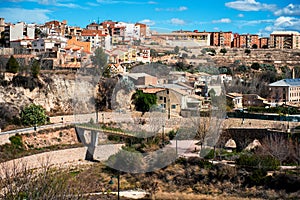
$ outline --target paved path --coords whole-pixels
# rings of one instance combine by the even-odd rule
[[[46,152],[29,156],[24,157],[22,158],[16,159],[2,163],[0,163],[0,175],[3,175],[3,168],[10,169],[16,168],[21,170],[25,163],[27,169],[34,169],[39,168],[46,164],[48,165],[53,165],[64,166],[82,164],[91,164],[91,162],[85,161],[85,157],[87,149],[87,147],[79,147],[81,148],[76,148]],[[123,144],[110,144],[108,145],[101,145],[97,146],[95,153],[95,157],[100,161],[106,160],[109,156],[114,154],[118,152]]]
[[[177,140],[177,151],[179,156],[188,157],[198,157],[199,155],[200,146],[196,145],[196,143],[200,141],[197,140]],[[171,140],[170,143],[172,144],[168,145],[173,148],[176,148],[176,140]],[[195,150],[196,148],[196,152]]]

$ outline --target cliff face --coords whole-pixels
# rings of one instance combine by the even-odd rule
[[[74,114],[74,105],[76,106],[77,112],[87,112],[93,108],[91,100],[93,98],[95,87],[89,80],[78,80],[75,74],[46,74],[48,75],[43,75],[38,79],[33,80],[29,77],[19,76],[18,78],[14,77],[5,81],[5,84],[0,85],[0,127],[3,126],[4,121],[8,121],[12,119],[16,116],[17,117],[23,107],[33,103],[43,106],[49,115]],[[81,94],[83,90],[84,94]]]

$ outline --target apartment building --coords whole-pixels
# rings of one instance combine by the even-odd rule
[[[35,39],[35,24],[27,24],[24,22],[20,22],[16,24],[10,24],[6,26],[5,25],[4,34],[5,47],[10,47],[10,42],[13,41],[19,41],[24,39],[28,40],[32,40]]]
[[[71,36],[78,36],[76,37],[81,36],[82,30],[82,28],[78,27],[76,27],[68,26],[68,34]]]
[[[39,38],[35,40],[32,41],[32,47],[33,51],[38,52],[56,52],[60,50],[61,48],[65,48],[67,44],[67,42],[66,38],[53,38],[49,37],[51,38]]]
[[[197,32],[185,31],[179,30],[181,31],[175,31],[171,33],[153,33],[151,37],[155,41],[161,41],[164,43],[161,45],[178,46],[185,47],[200,46],[210,46],[210,41],[211,34],[208,32]]]
[[[0,18],[0,33],[4,31],[5,29],[5,19],[4,18]]]
[[[262,37],[264,38],[259,38],[259,48],[268,48],[269,46],[269,38],[267,37]]]
[[[139,30],[139,38],[136,39],[144,39],[150,37],[150,33],[149,28],[146,24],[138,23],[137,24],[136,22],[135,27],[140,27],[138,28]]]
[[[41,30],[45,33],[49,35],[53,35],[51,34],[58,35],[56,34],[64,36],[65,35],[68,33],[67,25],[67,21],[65,20],[61,21],[63,22],[56,21],[58,20],[54,20],[52,21],[46,22],[44,26],[41,27]]]
[[[233,43],[233,47],[240,48],[258,48],[259,46],[259,36],[255,34],[244,34],[240,35],[238,34],[234,34]]]
[[[231,44],[233,35],[231,31],[227,32],[222,32],[222,31],[220,32],[211,32],[211,46],[216,46],[227,47],[231,47]]]
[[[300,49],[300,33],[295,31],[275,31],[270,34],[270,48],[283,49]]]
[[[97,47],[101,47],[105,48],[106,42],[106,40],[110,40],[110,36],[106,34],[105,33],[103,30],[91,30],[83,29],[81,35],[81,41],[89,42],[91,43],[91,47],[92,49],[96,49]]]

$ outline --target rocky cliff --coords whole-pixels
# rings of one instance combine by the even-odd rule
[[[88,112],[94,108],[91,99],[93,99],[95,88],[95,84],[88,78],[83,79],[73,72],[74,73],[43,73],[37,80],[30,77],[21,75],[13,76],[10,74],[5,74],[5,76],[1,78],[0,93],[0,128],[4,126],[10,120],[18,116],[22,108],[32,103],[42,105],[46,110],[49,116],[50,115],[73,114],[75,107],[77,112]]]

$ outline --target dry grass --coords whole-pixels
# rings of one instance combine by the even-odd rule
[[[219,199],[226,200],[263,200],[259,198],[247,198],[237,197],[226,195],[208,195],[196,194],[178,193],[180,192],[172,193],[160,192],[156,194],[156,200],[221,200]]]

